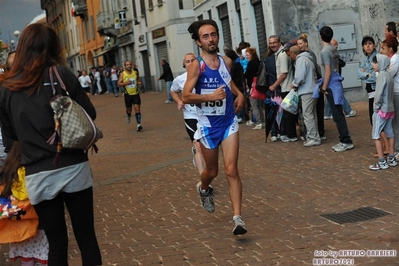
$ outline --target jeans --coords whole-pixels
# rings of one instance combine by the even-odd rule
[[[166,81],[167,95],[167,100],[172,101],[173,101],[173,97],[172,99],[170,92],[170,89],[172,85],[173,81]]]
[[[339,135],[339,139],[341,143],[350,144],[352,143],[351,136],[350,138],[348,127],[346,121],[345,116],[342,109],[342,105],[335,105],[332,90],[328,88],[327,91],[328,94],[326,96],[328,103],[330,106],[332,112],[333,120],[335,123],[338,130]]]
[[[119,90],[117,86],[117,84],[118,80],[112,80],[112,89],[114,94],[117,95],[118,95]]]
[[[112,93],[113,89],[112,82],[111,83],[111,78],[106,78],[106,82],[108,89],[109,93]]]
[[[344,101],[342,107],[346,115],[349,115],[352,110],[348,102],[344,96]],[[329,116],[333,115],[331,113],[331,109],[329,104],[328,103],[325,107],[324,117],[325,116]]]

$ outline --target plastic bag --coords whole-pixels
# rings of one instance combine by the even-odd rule
[[[287,111],[295,115],[298,113],[298,107],[299,99],[297,91],[296,92],[293,88],[286,96],[283,100],[281,104],[282,108]]]

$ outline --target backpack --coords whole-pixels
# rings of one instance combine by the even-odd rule
[[[268,72],[266,70],[265,63],[263,62],[261,62],[258,69],[257,76],[256,86],[256,90],[263,93],[266,93],[269,88],[269,81],[268,83],[269,76]]]

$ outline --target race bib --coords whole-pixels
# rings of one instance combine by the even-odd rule
[[[210,101],[201,103],[201,108],[203,115],[210,116],[216,116],[225,115],[226,105],[226,97],[225,99],[218,101]],[[201,94],[210,94],[214,93],[215,89],[201,89]]]
[[[136,79],[132,78],[130,78],[128,79],[132,82],[128,85],[126,85],[127,90],[128,89],[137,87],[136,86]]]

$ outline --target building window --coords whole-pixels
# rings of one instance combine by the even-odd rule
[[[150,11],[153,10],[154,6],[153,5],[153,0],[149,0],[148,3],[149,1],[149,9]]]
[[[197,17],[198,19],[199,20],[203,20],[203,15],[202,14]]]
[[[258,42],[259,54],[261,57],[264,56],[267,50],[265,43],[266,39],[266,30],[264,18],[262,2],[260,1],[252,0],[251,3],[253,6],[254,14],[256,25],[256,31],[258,39]]]
[[[179,8],[180,10],[184,9],[183,2],[183,0],[179,0]]]
[[[137,11],[136,2],[134,1],[132,2],[133,8],[133,18],[136,19],[137,17]]]
[[[86,42],[89,42],[90,40],[90,38],[88,28],[88,21],[89,20],[85,19],[84,24],[85,30],[84,28],[84,33],[86,36]]]
[[[216,8],[218,9],[218,12],[219,18],[221,22],[222,26],[222,32],[225,45],[226,43],[231,44],[231,32],[230,27],[228,14],[227,3],[225,3]]]
[[[93,16],[90,16],[90,30],[92,37],[93,41],[95,38],[95,32],[94,25]]]
[[[158,0],[158,6],[162,6],[163,5],[163,1],[162,0]]]
[[[241,40],[244,40],[243,28],[241,12],[240,5],[240,0],[234,0],[235,4],[235,6],[239,22],[240,34]]]
[[[207,14],[208,12],[208,19],[212,19],[212,14],[211,10],[208,10]]]
[[[141,16],[144,17],[146,13],[145,2],[144,0],[140,0]]]

